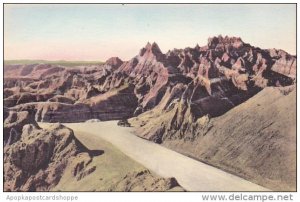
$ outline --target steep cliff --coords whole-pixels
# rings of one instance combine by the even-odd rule
[[[84,172],[87,175],[93,172],[94,168],[87,168],[88,164],[92,161],[92,155],[90,155],[90,151],[77,140],[73,133],[73,131],[60,124],[54,124],[47,130],[41,129],[33,119],[29,119],[28,112],[11,112],[9,116],[5,119],[4,128],[4,137],[9,136],[8,140],[4,148],[4,191],[48,191],[57,185],[65,170],[68,165],[72,167],[72,175],[80,180]],[[14,116],[20,118],[26,117],[27,122],[25,123],[21,121],[15,122],[12,117]],[[15,131],[16,135],[12,137],[12,131]]]
[[[267,87],[252,98],[239,105],[222,115],[217,117],[213,117],[208,114],[193,121],[192,110],[189,106],[185,108],[181,100],[172,103],[168,109],[155,108],[135,118],[130,119],[130,124],[136,128],[135,134],[142,137],[161,144],[174,150],[242,177],[273,190],[287,190],[294,191],[296,188],[296,93],[295,86],[285,88],[279,87]]]

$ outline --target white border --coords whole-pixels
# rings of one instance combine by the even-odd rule
[[[62,195],[75,195],[79,196],[79,201],[95,201],[99,202],[104,201],[113,202],[117,201],[144,202],[168,201],[177,202],[183,202],[202,201],[201,194],[216,194],[220,192],[207,192],[169,193],[171,192],[165,193],[121,193],[112,192],[114,193],[95,192],[97,193],[89,192],[70,192],[66,193],[62,193]],[[30,1],[26,0],[5,0],[3,1],[1,0],[1,3],[214,3],[218,4],[219,3],[297,3],[297,0],[265,0],[267,1],[251,0],[246,1],[244,0],[232,0],[228,1],[216,0],[208,0],[204,1],[190,0],[188,2],[184,1],[174,1],[167,0],[163,1],[155,0],[142,2],[137,0],[133,0],[119,1],[118,0],[104,1],[89,0],[85,1],[79,0],[47,0],[43,1],[33,0]],[[7,201],[6,199],[7,195],[26,195],[26,193],[13,193],[3,192],[3,154],[1,150],[0,155],[0,163],[1,161],[0,172],[1,182],[0,189],[1,193],[0,200],[3,201]],[[3,129],[3,91],[2,93],[3,85],[3,69],[1,69],[0,74],[0,87],[1,91],[0,96],[1,110],[1,115],[0,128]],[[2,31],[1,40],[1,58],[3,62],[3,20],[1,18],[1,27]],[[29,195],[53,195],[53,191],[48,193],[29,193]],[[294,201],[300,201],[299,193],[291,193],[294,197]],[[300,119],[300,110],[297,106],[297,126]],[[297,33],[299,33],[299,28],[298,24],[299,20],[297,14]],[[1,12],[0,14],[3,19],[3,9],[3,4],[2,4]],[[300,53],[298,44],[297,42],[297,53]],[[297,141],[297,149],[299,152],[299,141]],[[229,195],[233,193],[228,192],[221,194]],[[3,145],[3,138],[1,138],[1,145]],[[298,154],[297,156],[298,163],[300,158]],[[297,83],[297,96],[299,88]],[[299,175],[299,165],[297,171]],[[277,192],[273,195],[281,194]],[[297,59],[297,64],[299,64],[298,57]],[[290,194],[287,191],[286,194]],[[300,189],[298,185],[298,190]],[[54,193],[61,194],[56,192]],[[297,7],[298,10],[298,4]]]

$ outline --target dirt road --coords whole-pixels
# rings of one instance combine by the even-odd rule
[[[99,136],[117,147],[125,154],[154,172],[163,177],[175,177],[181,186],[190,191],[269,191],[268,189],[250,182],[246,180],[223,171],[185,156],[154,143],[140,138],[131,133],[132,128],[121,127],[117,126],[117,121],[106,121],[108,122],[85,123],[78,123],[64,124],[76,131],[81,131],[89,134],[93,136]]]

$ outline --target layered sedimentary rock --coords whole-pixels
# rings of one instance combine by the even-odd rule
[[[58,102],[34,102],[23,104],[21,104],[11,108],[12,110],[19,111],[30,110],[34,112],[36,121],[47,122],[82,122],[91,119],[107,120],[111,120],[129,118],[133,114],[135,109],[137,105],[137,99],[133,92],[133,85],[127,86],[123,85],[121,88],[117,88],[108,92],[94,96],[81,102],[77,102],[73,104]]]
[[[180,152],[245,178],[274,190],[295,190],[296,184],[295,153],[296,149],[295,140],[296,135],[295,96],[294,84],[296,75],[296,58],[280,50],[264,50],[253,47],[243,42],[240,38],[218,37],[208,39],[208,45],[204,47],[198,47],[171,51],[166,54],[166,60],[161,60],[164,65],[170,65],[168,80],[165,84],[165,92],[161,100],[150,110],[130,120],[131,125],[137,128],[136,134],[142,137],[161,144]],[[173,80],[171,75],[181,75],[182,81],[177,78]],[[248,101],[252,104],[245,105]]]
[[[179,185],[175,178],[159,178],[152,175],[149,170],[143,170],[143,171],[128,173],[123,179],[118,182],[112,187],[110,191],[116,190],[121,191],[169,191],[175,188],[177,192],[178,191],[184,191]]]
[[[102,120],[119,119],[135,116],[155,107],[173,90],[182,85],[181,89],[184,93],[175,97],[183,99],[192,110],[192,116],[196,119],[204,115],[218,116],[246,100],[267,86],[283,86],[290,85],[295,81],[296,67],[296,57],[281,50],[263,50],[244,43],[239,37],[224,37],[220,36],[209,38],[207,46],[172,50],[164,54],[156,43],[148,44],[140,50],[139,54],[130,60],[124,62],[116,57],[111,58],[101,65],[73,67],[66,68],[62,66],[41,64],[31,65],[7,65],[4,69],[5,82],[4,105],[8,107],[25,108],[29,105],[35,109],[43,109],[42,111],[36,110],[36,121],[62,121],[69,117],[68,112],[73,110],[75,114],[81,113],[82,117],[76,115],[68,122],[83,121],[93,118],[98,118]],[[129,87],[131,92],[126,92],[114,97],[114,101],[105,103],[104,99],[112,99],[107,95],[118,89]],[[41,114],[47,114],[56,118],[40,118]],[[91,100],[95,100],[99,98],[102,102],[91,104]],[[120,110],[119,117],[112,109]],[[123,100],[125,94],[129,96]],[[130,101],[130,107],[126,106]],[[102,108],[108,108],[107,112]],[[99,111],[94,113],[89,111]]]
[[[77,177],[78,180],[91,173],[96,168],[86,168],[92,162],[92,156],[87,148],[78,141],[74,135],[72,130],[60,124],[54,124],[46,130],[45,129],[41,129],[33,119],[29,119],[28,112],[11,112],[4,122],[4,138],[9,134],[9,138],[4,148],[4,191],[46,191],[50,190],[57,185],[65,171],[67,166],[71,167],[72,176]],[[12,131],[16,131],[18,138],[12,139]],[[26,117],[27,122],[25,124],[22,118]],[[17,121],[14,120],[17,116]]]
[[[32,111],[35,120],[49,122],[81,122],[91,119],[105,120],[134,118],[128,122],[138,128],[137,135],[166,146],[236,174],[272,189],[279,190],[295,190],[294,171],[295,153],[295,132],[286,128],[296,128],[294,113],[296,105],[293,101],[295,96],[293,89],[296,81],[296,56],[291,55],[282,50],[268,49],[261,49],[250,45],[238,37],[209,37],[207,45],[203,46],[198,45],[193,48],[176,49],[163,53],[156,43],[147,43],[134,58],[128,61],[123,61],[116,57],[108,59],[103,65],[82,66],[71,68],[61,66],[40,64],[32,65],[9,65],[4,67],[4,105],[8,110],[16,112],[26,110]],[[10,144],[18,139],[19,135],[11,135],[11,141],[7,135],[5,141]],[[249,102],[248,108],[242,107]],[[285,106],[283,102],[290,103]]]
[[[118,156],[120,152],[111,148],[110,144],[103,143],[108,151],[98,150],[89,150],[75,137],[72,130],[59,123],[49,125],[44,129],[40,128],[31,116],[33,114],[26,111],[18,112],[19,113],[6,111],[5,114],[4,136],[6,137],[10,134],[9,131],[14,130],[18,132],[18,139],[12,139],[15,141],[6,141],[4,148],[4,191],[46,191],[59,190],[56,186],[63,181],[61,186],[65,187],[69,191],[77,191],[71,187],[78,183],[80,186],[86,184],[85,177],[93,178],[97,178],[99,173],[109,173],[112,171],[103,169],[103,165],[99,165],[99,159],[104,158],[105,165],[109,167],[113,165],[125,165],[117,161],[134,161],[127,157],[123,159],[112,158]],[[104,182],[98,179],[92,180],[90,183],[94,185],[93,189],[83,188],[80,190],[91,191],[96,188],[103,191],[167,191],[171,190],[176,191],[184,191],[177,182],[175,178],[160,178],[139,165],[138,167],[145,170],[138,171],[114,173],[116,176],[107,175],[104,177],[113,181],[110,182]],[[105,152],[113,152],[109,155]],[[132,169],[137,168],[132,165]],[[107,188],[107,184],[112,184],[108,187]],[[25,124],[24,120],[27,120]],[[102,156],[103,152],[105,156]]]
[[[39,127],[38,126],[34,120],[34,114],[27,111],[23,111],[16,113],[18,112],[8,111],[6,108],[4,111],[5,116],[4,117],[4,132],[3,134],[4,146],[13,144],[14,143],[18,141],[21,137],[23,126],[27,124],[31,124],[35,126],[35,127]]]
[[[193,118],[191,106],[185,107],[183,99],[171,104],[169,108],[164,109],[155,108],[137,117],[130,120],[131,125],[136,126],[136,134],[142,137],[164,145],[181,153],[195,158],[204,162],[222,169],[274,190],[296,190],[296,93],[295,86],[289,87],[267,87],[256,95],[242,104],[232,109],[223,115],[213,118],[208,114],[197,119],[193,120]]]
[[[272,70],[290,77],[295,78],[296,76],[296,58],[292,57],[286,52],[282,50],[279,50],[274,49],[270,50],[270,55],[275,61],[272,67]]]

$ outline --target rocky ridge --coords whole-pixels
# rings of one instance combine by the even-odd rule
[[[287,124],[292,128],[296,127],[294,117],[285,117],[283,103],[277,103],[276,99],[284,100],[285,96],[291,98],[285,102],[295,105],[292,101],[295,95],[293,89],[296,82],[296,56],[291,55],[282,50],[262,49],[250,45],[238,37],[209,37],[207,45],[203,46],[198,45],[193,48],[176,49],[163,53],[156,43],[147,43],[134,58],[128,61],[123,61],[117,58],[111,58],[102,65],[83,66],[74,68],[68,68],[60,66],[40,64],[32,65],[8,65],[4,67],[4,105],[8,110],[17,112],[25,110],[32,111],[35,121],[56,122],[82,122],[90,119],[109,120],[115,119],[122,120],[134,117],[128,122],[138,129],[137,135],[181,152],[275,190],[295,190],[294,181],[287,182],[293,178],[293,163],[285,176],[281,176],[274,170],[268,173],[263,172],[263,169],[272,169],[268,166],[280,161],[285,162],[282,158],[282,153],[286,148],[281,144],[273,149],[274,145],[269,145],[270,150],[262,148],[265,144],[264,138],[277,131],[273,139],[280,142],[288,141],[288,148],[296,148],[293,142],[294,132],[285,137],[281,137]],[[263,126],[270,118],[274,123],[269,126],[265,126],[270,133],[263,132],[258,138],[256,146],[260,152],[257,156],[261,156],[261,165],[254,165],[256,151],[250,148],[248,155],[242,154],[239,148],[254,144],[251,136],[256,136],[258,132],[247,124],[258,119],[262,122],[256,122],[255,127]],[[263,104],[263,109],[278,109],[277,113],[272,115],[264,110],[255,114],[239,105],[255,100],[248,108],[256,111],[255,106],[261,105],[262,100],[253,99],[262,94],[267,94],[263,99],[270,98],[273,102]],[[227,127],[235,128],[239,125],[243,128],[250,128],[246,135],[242,129],[235,137]],[[234,154],[221,146],[218,141],[224,138],[232,145]],[[289,156],[289,163],[294,162],[293,149],[285,156]],[[290,122],[282,122],[281,127],[272,128],[283,119]],[[245,157],[251,169],[243,168]],[[289,115],[293,116],[293,108],[287,108]],[[219,155],[228,156],[223,160],[219,159]],[[235,122],[242,116],[244,122]],[[204,141],[210,148],[202,147]],[[231,121],[225,123],[219,117]],[[283,170],[285,166],[279,165],[279,170]],[[267,91],[271,88],[277,89],[273,92]],[[271,162],[264,161],[268,158],[275,161]],[[269,158],[272,154],[277,158]],[[215,148],[221,148],[221,153]],[[222,127],[217,122],[223,123]],[[262,179],[268,179],[265,183]]]
[[[64,173],[67,166],[72,167],[72,176],[76,177],[79,180],[94,171],[95,167],[87,167],[92,162],[93,154],[78,141],[74,135],[72,130],[58,123],[52,125],[48,130],[41,129],[28,112],[24,111],[25,112],[10,112],[9,116],[5,119],[4,126],[4,134],[5,138],[9,133],[9,137],[4,147],[4,191],[48,191],[55,187]],[[18,118],[16,122],[12,117],[16,117]],[[26,119],[26,124],[22,121]]]
[[[295,89],[283,89],[271,87],[267,87],[250,99],[220,116],[216,117],[212,117],[208,115],[203,116],[192,122],[190,113],[186,113],[183,119],[183,125],[178,125],[178,119],[179,109],[175,108],[165,111],[155,108],[129,120],[130,124],[136,129],[135,134],[141,137],[161,144],[178,152],[227,171],[273,190],[282,191],[294,191],[296,188],[296,93]]]
[[[118,58],[111,58],[102,65],[83,66],[74,68],[43,64],[29,65],[7,65],[4,69],[4,106],[17,111],[32,109],[37,113],[35,120],[51,122],[66,120],[77,122],[95,118],[101,120],[124,119],[138,115],[161,104],[162,99],[165,104],[164,109],[173,101],[180,98],[186,101],[191,108],[193,120],[207,114],[217,116],[227,111],[233,107],[243,102],[267,86],[284,86],[293,84],[295,80],[296,66],[296,58],[281,50],[263,50],[245,43],[238,37],[219,37],[209,38],[207,46],[172,50],[163,54],[156,43],[148,44],[140,50],[139,54],[130,60],[124,62]],[[114,107],[119,107],[119,113],[111,116]],[[112,108],[105,103],[107,99],[117,100],[111,103]],[[83,116],[67,114],[72,111],[77,111]],[[107,106],[106,110],[96,111],[103,106]],[[111,91],[119,91],[112,96]],[[93,103],[97,98],[99,102]]]

